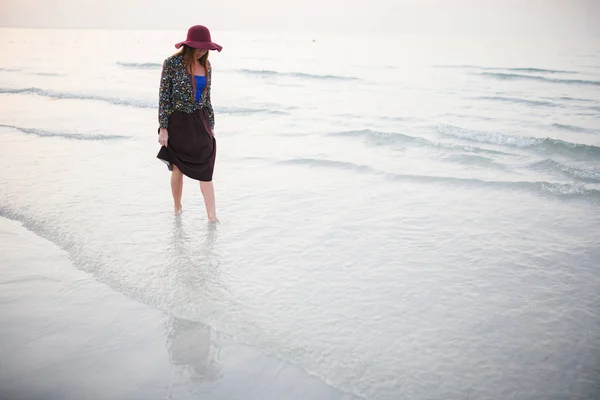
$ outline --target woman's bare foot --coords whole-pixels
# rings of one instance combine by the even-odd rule
[[[216,216],[216,211],[214,190],[213,181],[200,181],[200,188],[203,195],[209,222],[220,222]]]
[[[182,208],[181,204],[179,205],[175,205],[174,208],[175,213],[178,214],[182,212]]]

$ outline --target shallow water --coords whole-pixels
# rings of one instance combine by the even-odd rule
[[[236,398],[257,399],[305,398],[328,400],[350,400],[358,398],[334,388],[283,360],[267,356],[258,349],[238,344],[226,335],[215,331],[201,322],[176,318],[130,298],[97,281],[92,275],[74,268],[67,253],[48,241],[27,230],[17,221],[0,218],[0,238],[2,242],[0,286],[0,314],[2,321],[0,332],[0,399],[104,399],[153,398],[184,399],[213,398],[232,399]]]
[[[207,225],[197,183],[185,180],[183,215],[173,216],[166,168],[155,158],[159,67],[181,32],[77,31],[77,40],[66,40],[74,31],[43,30],[45,45],[33,54],[22,54],[23,45],[39,44],[40,31],[3,29],[0,57],[0,216],[15,219],[68,252],[74,266],[115,290],[184,321],[200,322],[236,341],[295,365],[339,390],[370,399],[517,399],[588,398],[599,392],[600,326],[600,213],[600,49],[596,43],[541,43],[407,37],[378,37],[367,47],[336,36],[312,37],[217,33],[225,51],[211,56],[218,156],[215,181],[221,224]],[[366,49],[358,58],[352,50]]]

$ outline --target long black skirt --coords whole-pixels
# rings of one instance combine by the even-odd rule
[[[186,113],[179,111],[175,111],[170,115],[168,125],[168,147],[162,146],[156,157],[167,164],[168,169],[172,172],[174,164],[185,176],[200,181],[212,181],[216,155],[216,141],[210,128],[207,111],[203,108],[192,113]]]

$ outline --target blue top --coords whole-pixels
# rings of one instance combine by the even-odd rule
[[[206,80],[207,80],[206,76],[201,76],[195,75],[196,87],[196,91],[195,100],[197,103],[200,99],[203,91],[206,85]]]

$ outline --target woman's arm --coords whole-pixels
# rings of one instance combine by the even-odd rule
[[[214,113],[211,101],[210,93],[212,81],[212,70],[210,62],[207,59],[207,72],[209,85],[207,86],[205,95],[206,97],[206,106],[208,111],[208,115],[210,127],[214,134],[215,118]]]
[[[168,128],[168,121],[169,117],[173,111],[171,102],[172,82],[172,71],[169,59],[164,61],[161,76],[159,91],[159,111],[158,116],[160,128]]]

